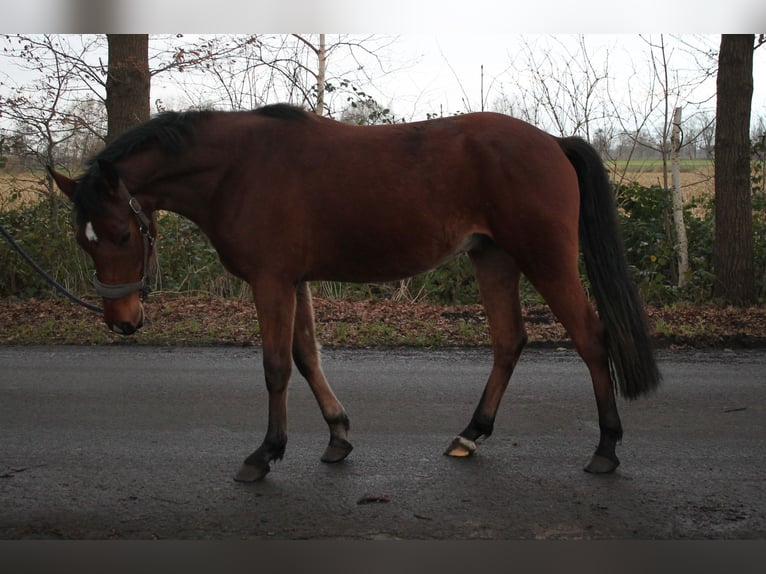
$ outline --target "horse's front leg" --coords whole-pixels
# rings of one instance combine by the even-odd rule
[[[315,334],[314,318],[311,294],[307,283],[303,282],[297,286],[297,302],[293,346],[293,355],[294,361],[300,372],[306,379],[319,405],[323,416],[329,427],[330,433],[330,441],[321,458],[323,462],[332,463],[344,460],[353,448],[348,440],[349,422],[347,414],[331,388],[322,370],[318,345]]]
[[[262,341],[263,363],[268,395],[268,427],[263,443],[245,460],[234,479],[243,482],[260,481],[270,470],[270,461],[282,459],[287,441],[287,389],[292,367],[291,353],[296,302],[295,285],[272,280],[262,279],[253,285],[253,293],[259,320]]]

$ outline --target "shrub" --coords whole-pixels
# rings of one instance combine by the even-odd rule
[[[48,202],[35,202],[17,208],[4,211],[0,215],[2,224],[26,253],[55,279],[67,288],[76,292],[81,292],[84,285],[89,284],[92,273],[89,269],[90,261],[86,254],[79,249],[71,231],[71,211],[64,209],[52,214]],[[20,256],[3,241],[0,250],[0,296],[45,297],[51,293],[50,287]]]
[[[712,199],[690,203],[684,206],[684,219],[686,227],[689,253],[689,269],[684,288],[679,290],[676,281],[676,256],[668,218],[671,205],[670,192],[659,186],[644,187],[636,183],[617,186],[617,195],[620,206],[620,221],[628,262],[644,300],[654,304],[671,304],[679,301],[700,302],[709,297],[714,279],[712,270],[713,222]]]
[[[152,277],[155,290],[186,293],[202,291],[225,297],[240,297],[249,291],[245,285],[225,271],[209,241],[194,224],[175,214],[160,212],[157,217],[158,235],[156,267]],[[92,290],[93,265],[89,257],[77,245],[73,232],[73,216],[70,209],[60,209],[53,216],[46,202],[37,202],[5,210],[1,215],[3,225],[30,257],[59,282],[73,292],[84,295]],[[0,296],[42,297],[51,296],[52,290],[37,273],[10,248],[0,248]]]

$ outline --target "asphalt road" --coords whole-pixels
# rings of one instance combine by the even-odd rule
[[[351,417],[354,450],[346,462],[329,466],[318,461],[329,436],[307,385],[294,375],[289,402],[290,432],[286,456],[261,483],[246,485],[231,480],[241,461],[260,443],[267,419],[259,350],[234,348],[174,348],[116,347],[0,347],[0,539],[64,538],[85,539],[495,539],[764,539],[766,530],[766,352],[664,352],[659,355],[666,384],[655,397],[620,404],[626,434],[618,452],[623,464],[612,476],[592,476],[582,471],[598,439],[595,404],[585,368],[572,351],[526,350],[502,405],[493,436],[468,460],[442,456],[444,448],[469,419],[487,376],[491,357],[487,351],[324,351],[325,370]]]

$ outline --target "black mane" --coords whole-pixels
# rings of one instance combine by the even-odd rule
[[[114,162],[125,156],[138,151],[151,144],[157,144],[163,152],[169,154],[177,153],[183,150],[185,146],[193,142],[196,124],[202,119],[209,117],[218,112],[206,111],[186,111],[182,112],[170,111],[161,113],[150,120],[127,131],[121,135],[90,160],[90,166],[101,160]],[[252,111],[253,114],[265,117],[288,120],[300,120],[308,118],[308,114],[304,109],[293,105],[280,103],[264,106]]]
[[[180,152],[193,138],[196,124],[200,119],[211,115],[211,111],[190,111],[180,112],[171,111],[161,113],[150,120],[123,133],[90,160],[91,165],[100,160],[104,160],[113,162],[125,156],[138,151],[151,144],[157,144],[163,152],[170,154]]]
[[[148,121],[126,131],[89,160],[87,170],[78,180],[74,201],[78,220],[81,224],[90,217],[100,215],[103,211],[99,187],[101,172],[99,165],[102,161],[113,163],[121,158],[144,149],[150,145],[157,145],[166,154],[178,153],[193,141],[196,124],[200,118],[210,115],[210,111],[198,111],[176,112],[172,111],[161,113]]]
[[[164,153],[170,155],[179,153],[194,141],[195,131],[200,120],[211,117],[214,113],[243,113],[241,112],[216,112],[204,109],[204,111],[164,112],[122,134],[89,160],[87,170],[79,179],[74,201],[79,221],[84,222],[89,216],[101,214],[102,208],[98,182],[100,178],[99,162],[104,161],[113,163],[126,156],[140,151],[151,145],[156,145]],[[289,121],[303,120],[309,117],[307,112],[299,107],[288,104],[272,104],[247,112],[265,117]]]
[[[186,111],[182,112],[170,111],[161,113],[150,120],[131,129],[122,134],[89,161],[90,166],[101,160],[113,162],[125,156],[138,151],[152,144],[158,145],[164,153],[171,154],[180,152],[189,144],[193,142],[196,124],[202,119],[209,117],[215,113],[228,113],[207,110],[203,111]],[[265,117],[287,120],[302,120],[308,118],[308,113],[302,108],[288,104],[278,103],[255,109],[251,113]]]
[[[302,108],[294,105],[282,103],[269,105],[253,110],[253,114],[277,119],[292,120],[304,120],[309,117],[307,112]]]

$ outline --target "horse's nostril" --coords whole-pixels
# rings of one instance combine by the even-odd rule
[[[129,322],[125,321],[123,322],[116,323],[111,326],[111,330],[117,334],[126,335],[131,335],[137,331],[138,327]]]

